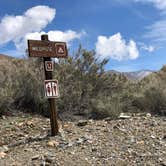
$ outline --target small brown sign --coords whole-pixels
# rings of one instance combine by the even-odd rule
[[[53,65],[54,65],[53,61],[45,61],[45,67],[46,71],[53,71]]]
[[[66,50],[66,44],[64,43],[56,43],[55,45],[56,51],[56,55],[58,55],[58,57],[65,57],[67,53],[66,52],[67,48]]]
[[[30,57],[51,57],[62,58],[60,57],[64,58],[67,57],[67,47],[65,42],[58,42],[48,41],[32,40],[28,40],[28,52]]]
[[[59,80],[45,80],[45,96],[48,98],[58,98],[59,96],[58,81]]]

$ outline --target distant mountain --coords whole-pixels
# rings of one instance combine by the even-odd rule
[[[128,79],[133,80],[140,80],[154,72],[155,71],[147,70],[143,70],[131,72],[121,72],[114,70],[110,70],[106,72],[109,73],[121,74],[125,75]]]
[[[13,57],[7,55],[1,54],[0,55],[0,60],[6,60],[13,59]]]
[[[123,73],[128,79],[135,80],[140,80],[149,75],[153,73],[155,71],[147,70],[139,70],[141,71],[129,72],[123,72]]]

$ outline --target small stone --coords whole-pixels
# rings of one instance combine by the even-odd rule
[[[130,139],[130,143],[134,143],[135,141],[135,140],[134,136],[131,136]]]
[[[69,152],[70,154],[74,155],[75,153],[76,152],[73,151]]]
[[[68,128],[71,127],[67,124],[64,124],[63,127],[64,128]]]
[[[32,121],[28,121],[25,123],[29,126],[33,126],[34,125]]]
[[[77,144],[81,144],[85,141],[84,140],[83,138],[79,138],[76,142]]]
[[[4,158],[7,154],[4,152],[0,152],[0,158]]]
[[[148,113],[147,112],[146,117],[150,118],[148,117],[151,117],[151,115],[152,114]]]
[[[108,117],[103,120],[105,121],[111,121],[112,120],[111,117]]]
[[[60,145],[59,144],[59,142],[53,141],[49,141],[47,144],[48,146],[53,147]]]
[[[75,144],[73,142],[69,142],[68,145],[68,147],[71,147]]]
[[[77,126],[81,127],[84,126],[85,126],[89,123],[85,120],[80,120],[77,124]]]
[[[2,118],[4,120],[6,120],[6,116],[3,115]]]
[[[35,156],[34,156],[30,159],[35,160],[36,160],[41,156],[37,155]]]
[[[93,123],[94,121],[95,120],[92,119],[88,120],[88,122]]]
[[[151,135],[151,138],[155,139],[156,137],[153,135]]]
[[[0,146],[0,151],[3,152],[8,152],[9,150],[9,148],[5,145],[1,147]]]
[[[132,118],[130,116],[126,115],[123,113],[122,112],[119,116],[120,119],[127,119]]]
[[[12,125],[15,123],[13,121],[9,123]]]
[[[20,127],[23,126],[24,123],[22,122],[21,122],[16,125]]]
[[[144,141],[143,140],[141,141],[137,141],[137,144],[142,145],[144,145]]]

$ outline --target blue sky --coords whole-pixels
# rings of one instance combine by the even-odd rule
[[[131,71],[135,71],[143,69],[158,70],[166,63],[166,11],[166,0],[97,0],[93,1],[87,0],[34,0],[25,1],[21,0],[7,0],[3,1],[1,0],[0,21],[0,53],[18,57],[22,57],[25,56],[25,50],[27,47],[27,39],[35,39],[40,40],[40,35],[47,32],[50,40],[59,41],[66,41],[71,53],[75,52],[79,44],[82,44],[84,48],[96,51],[96,55],[99,59],[108,58],[109,62],[106,66],[106,70]]]

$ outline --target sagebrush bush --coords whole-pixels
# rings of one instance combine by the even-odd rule
[[[152,114],[165,115],[166,115],[166,94],[164,90],[158,87],[151,87],[147,89],[146,89],[141,97],[134,98],[136,99],[134,100],[133,105],[134,105],[140,109],[141,111],[146,112],[151,112]]]
[[[155,87],[152,87],[150,88],[144,92],[144,99],[145,109],[147,109],[153,113],[156,114],[162,115],[166,114],[166,95],[163,90],[163,89]]]
[[[96,56],[94,51],[88,51],[80,47],[75,54],[65,59],[60,59],[59,62],[55,63],[55,70],[53,73],[53,79],[57,79],[59,83],[60,97],[55,101],[60,114],[67,113],[71,115],[82,115],[95,118],[103,118],[109,116],[113,118],[117,117],[120,112],[137,112],[138,110],[145,111],[149,111],[155,114],[166,115],[166,78],[165,80],[166,74],[164,69],[157,73],[155,73],[148,77],[138,82],[129,81],[124,75],[110,72],[105,72],[105,66],[109,60],[99,60]],[[48,102],[44,95],[44,75],[42,58],[30,58],[28,59],[7,59],[0,67],[0,114],[6,110],[10,110],[14,108],[27,111],[43,114],[47,116],[49,115]]]
[[[0,110],[1,114],[9,110],[16,109],[28,111],[36,113],[37,112],[49,112],[47,111],[49,110],[45,111],[45,108],[48,107],[48,103],[46,99],[44,98],[44,94],[43,90],[44,86],[43,82],[44,82],[43,72],[41,67],[42,65],[42,61],[38,59],[30,59],[26,60],[26,59],[22,60],[18,59],[10,59],[10,62],[8,59],[3,61],[4,66],[1,66],[0,68],[3,75],[0,80]]]
[[[122,111],[121,103],[120,102],[119,98],[114,98],[106,97],[102,97],[104,98],[95,99],[91,101],[91,107],[92,105],[91,114],[91,118],[100,119],[104,118],[109,117],[113,119],[116,119]]]

